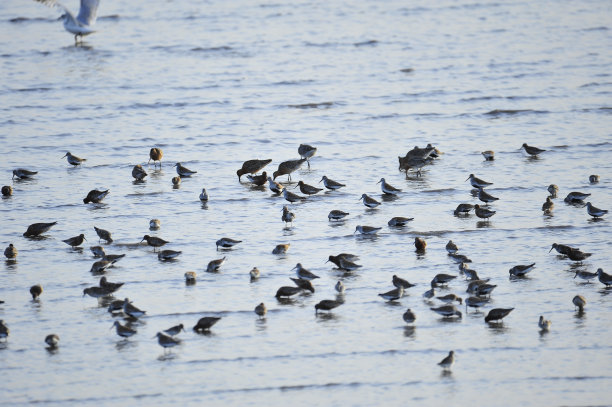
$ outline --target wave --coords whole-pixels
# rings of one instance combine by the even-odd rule
[[[287,107],[301,109],[317,109],[321,108],[326,109],[333,107],[335,104],[335,102],[320,102],[316,103],[312,102],[314,103],[294,104],[287,105]]]
[[[483,114],[489,116],[500,116],[511,115],[532,114],[543,114],[550,113],[549,111],[545,111],[529,109],[495,109]]]

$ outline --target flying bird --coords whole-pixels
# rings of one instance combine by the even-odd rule
[[[80,0],[80,9],[78,15],[75,17],[69,9],[55,0],[34,0],[50,7],[57,7],[63,10],[64,14],[60,17],[62,18],[65,30],[73,34],[75,39],[75,45],[82,41],[82,37],[95,32],[94,26],[97,18],[97,11],[100,1],[101,0]]]

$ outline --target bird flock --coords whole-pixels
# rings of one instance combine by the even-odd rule
[[[463,314],[456,304],[476,309],[487,306],[496,286],[468,266],[473,261],[466,255],[461,253],[458,245],[450,239],[445,247],[449,258],[457,264],[459,275],[440,273],[434,276],[422,297],[431,305],[429,309],[445,318],[462,319]],[[302,202],[326,189],[331,193],[347,185],[324,176],[320,179],[323,189],[301,181],[291,183],[291,175],[305,163],[309,168],[318,148],[302,143],[298,148],[299,159],[281,162],[271,176],[262,170],[271,163],[271,159],[245,161],[237,171],[238,181],[245,175],[249,183],[259,187],[266,185],[272,193],[283,198],[290,204]],[[104,246],[96,245],[89,248],[96,259],[90,270],[93,276],[101,276],[98,285],[85,288],[82,295],[102,299],[109,299],[124,286],[124,282],[110,282],[103,274],[126,254],[107,254]],[[473,208],[476,217],[487,220],[497,213],[490,207],[500,198],[491,195],[484,189],[494,184],[470,174],[467,178],[474,189],[473,193],[485,206],[460,203],[452,213],[459,217],[468,216]],[[119,337],[126,339],[138,334],[133,322],[146,316],[146,311],[140,309],[128,298],[109,302],[108,311],[113,317],[124,316],[125,324],[115,320],[111,326]],[[321,278],[297,262],[294,277],[289,278],[294,284],[278,287],[274,296],[279,303],[290,304],[287,299],[306,292],[315,293],[315,281]],[[415,171],[420,178],[423,167],[440,158],[443,153],[429,143],[425,148],[415,147],[404,156],[399,157],[399,171]],[[350,291],[341,279],[333,286],[337,294],[336,299],[322,299],[314,305],[315,313],[332,312],[345,303],[345,297]],[[157,236],[145,234],[140,242],[152,247],[160,261],[176,261],[183,252],[161,248],[169,242]],[[385,301],[392,303],[400,301],[415,284],[394,274],[390,282],[394,288],[377,295]],[[348,253],[329,255],[327,260],[346,273],[359,273],[359,255]],[[574,191],[567,195],[565,202],[570,205],[586,207],[588,215],[598,220],[608,212],[583,201],[591,194]],[[180,324],[156,333],[157,342],[166,350],[182,343],[178,336],[184,330],[184,325]],[[556,250],[560,257],[580,262],[592,255],[572,245],[553,243],[549,251]],[[467,299],[454,293],[441,295],[435,291],[461,276],[466,280]],[[57,221],[30,224],[22,235],[27,239],[37,239],[57,225]],[[612,277],[599,268],[596,273],[578,270],[574,277],[588,282],[596,278],[607,287],[612,286]],[[511,306],[504,308],[491,308],[484,317],[485,323],[499,323],[516,308]],[[523,279],[537,267],[535,263],[513,265],[508,272],[510,279]],[[206,316],[199,319],[192,329],[198,333],[207,333],[222,317]],[[181,179],[198,174],[178,162],[174,165],[177,175],[170,180],[174,188],[180,187]],[[559,188],[553,183],[547,188],[549,195],[542,207],[544,214],[552,213]],[[243,241],[223,236],[215,242],[217,251],[229,252]],[[109,190],[91,190],[83,200],[83,204],[100,204],[109,194]],[[354,233],[364,237],[376,235],[383,227],[357,224]],[[397,196],[403,192],[382,178],[378,182],[383,196]],[[287,204],[282,208],[281,221],[290,229],[297,217]],[[162,166],[163,151],[157,147],[151,148],[147,165]],[[368,210],[376,210],[382,203],[364,192],[359,199]],[[61,240],[76,251],[87,240],[84,234]],[[227,255],[207,263],[206,272],[217,274],[227,259]],[[98,241],[110,245],[113,241],[111,232],[94,225]],[[132,173],[135,183],[144,183],[148,174],[142,165],[133,166]],[[328,222],[343,222],[350,213],[334,208],[328,215]],[[13,170],[13,178],[28,179],[36,176],[39,172],[21,168]],[[387,222],[390,228],[403,228],[414,218],[394,217]],[[8,262],[17,262],[18,252],[13,242],[3,251]],[[571,301],[580,314],[584,312],[588,300],[577,294]],[[63,157],[72,166],[82,166],[87,160],[67,152]],[[413,240],[416,253],[424,253],[427,249],[427,239],[418,236]],[[60,338],[54,332],[43,339],[50,349],[58,349]],[[409,308],[400,315],[404,322],[410,325],[417,321],[417,315]],[[449,371],[455,360],[454,350],[438,364]],[[546,151],[523,143],[522,147],[528,155],[536,157]],[[33,301],[37,301],[43,293],[42,284],[36,284],[29,289]],[[252,311],[260,318],[264,318],[269,310],[262,301]],[[10,332],[8,324],[0,319],[0,338],[7,340]],[[189,271],[184,273],[185,283],[191,285],[197,282],[197,272]],[[540,316],[538,326],[542,332],[549,332],[552,322]],[[271,252],[276,255],[286,254],[291,244],[278,244]],[[248,272],[251,282],[257,281],[262,274],[256,266]],[[161,222],[157,219],[150,219],[150,231],[160,230]],[[485,151],[481,153],[487,162],[494,160],[494,151]],[[204,187],[198,198],[205,204],[210,199]],[[13,191],[11,186],[2,186],[2,195],[10,197]],[[588,182],[597,183],[601,177],[591,174]],[[303,195],[287,190],[293,184]],[[287,182],[283,184],[275,179],[287,175]],[[435,305],[433,301],[439,301],[442,305]]]

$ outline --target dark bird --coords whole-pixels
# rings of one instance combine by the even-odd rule
[[[397,216],[399,217],[394,217],[388,221],[388,226],[393,227],[402,227],[406,225],[406,224],[411,221],[415,219],[413,218],[401,217]]]
[[[108,288],[96,286],[92,286],[92,287],[85,288],[83,291],[83,296],[89,295],[90,296],[96,298],[101,298],[111,296],[113,292],[114,291]]]
[[[298,293],[303,290],[299,287],[291,286],[281,286],[277,291],[275,295],[276,298],[279,299],[282,297],[289,297],[294,295]]]
[[[189,177],[194,174],[198,172],[197,171],[193,171],[181,165],[181,163],[177,163],[173,166],[176,167],[177,175],[178,173],[179,177]]]
[[[159,252],[158,253],[158,259],[162,261],[172,260],[178,257],[182,252],[183,251],[178,251],[170,250],[166,249],[168,250],[163,250]]]
[[[464,181],[470,180],[471,185],[475,188],[484,188],[488,186],[493,185],[493,183],[488,182],[481,179],[477,177],[473,174],[470,174],[468,178]]]
[[[612,285],[612,275],[605,273],[602,268],[598,268],[597,272],[599,281],[607,287],[611,285]]]
[[[18,253],[18,251],[16,247],[11,243],[4,251],[4,254],[7,259],[14,259],[17,257]]]
[[[477,309],[483,306],[489,302],[489,299],[485,298],[470,296],[472,297],[468,297],[465,301],[466,309],[467,311],[467,307],[477,308]]]
[[[300,191],[304,194],[309,195],[313,195],[323,190],[322,188],[318,188],[311,185],[307,184],[300,180],[295,188],[299,187]]]
[[[283,207],[283,213],[281,218],[285,223],[285,224],[289,223],[293,224],[292,223],[295,218],[295,214],[294,213],[289,211],[288,207],[285,204]]]
[[[351,261],[341,256],[336,256],[330,255],[327,260],[326,263],[331,261],[333,263],[340,269],[348,271],[353,271],[361,267],[363,267],[362,266]]]
[[[493,202],[500,199],[497,197],[495,197],[488,193],[481,187],[479,188],[478,189],[478,199],[488,205],[488,203]]]
[[[311,293],[315,293],[315,289],[311,281],[299,278],[295,278],[291,277],[290,278],[296,285],[298,287],[301,289],[310,291]]]
[[[247,179],[253,184],[257,186],[262,186],[266,183],[268,176],[266,171],[265,171],[261,173],[263,174],[257,175],[247,175]]]
[[[482,219],[487,219],[493,216],[496,212],[479,206],[480,205],[475,205],[474,207],[476,216]]]
[[[346,185],[328,178],[324,175],[321,180],[318,183],[323,182],[325,187],[326,188],[330,190],[336,190],[346,186]]]
[[[392,283],[396,288],[402,287],[403,289],[407,289],[414,286],[416,285],[410,283],[406,280],[397,276],[398,275],[393,275],[392,279]]]
[[[154,252],[157,247],[160,247],[168,243],[170,243],[169,242],[155,236],[144,235],[143,240],[142,238],[141,242],[146,240],[148,245],[154,247]]]
[[[155,147],[150,149],[149,157],[150,156],[148,163],[148,165],[152,159],[154,162],[154,167],[156,164],[156,162],[159,162],[161,169],[161,160],[163,156],[163,152],[161,148],[157,148]]]
[[[272,179],[275,180],[279,176],[288,175],[288,180],[291,181],[291,173],[300,168],[303,163],[307,159],[301,159],[299,160],[292,160],[283,162],[278,165],[278,170],[273,172],[273,176]]]
[[[547,151],[543,149],[542,149],[532,146],[527,145],[527,143],[523,143],[521,147],[522,148],[524,149],[527,154],[534,157],[541,153]]]
[[[224,237],[216,241],[216,245],[217,251],[219,248],[224,249],[229,249],[241,242],[243,241],[237,240],[232,239],[230,238]]]
[[[161,332],[159,332],[155,335],[158,339],[158,344],[164,348],[165,349],[173,347],[178,345],[181,343],[180,339],[167,335]]]
[[[133,167],[132,171],[132,175],[135,180],[140,181],[144,180],[144,178],[148,175],[146,171],[143,169],[142,165],[138,164]]]
[[[99,240],[104,240],[108,243],[111,243],[113,240],[109,231],[99,228],[98,228],[94,226],[94,229],[99,237]]]
[[[32,296],[32,299],[35,300],[42,294],[43,290],[42,285],[38,284],[31,286],[29,291]]]
[[[528,273],[534,268],[535,264],[536,263],[531,263],[533,264],[523,265],[516,265],[509,269],[509,274],[513,276],[520,277],[524,276]]]
[[[38,173],[37,171],[30,171],[26,169],[21,168],[13,170],[13,178],[17,177],[19,179],[27,179]]]
[[[262,318],[266,315],[267,311],[267,309],[266,305],[262,302],[255,307],[254,312],[261,318]]]
[[[574,251],[579,251],[579,248],[577,248],[562,244],[553,243],[551,249],[550,248],[549,253],[554,249],[560,254],[565,255],[567,256],[569,252]]]
[[[445,274],[443,273],[439,273],[432,279],[431,284],[432,286],[443,285],[447,284],[452,280],[456,278],[457,276]]]
[[[427,244],[426,240],[422,238],[418,237],[415,237],[414,244],[417,252],[424,252],[426,248]]]
[[[4,321],[0,319],[0,339],[5,339],[9,336],[10,330]]]
[[[45,343],[47,344],[50,349],[55,349],[58,347],[59,341],[59,336],[55,334],[50,334],[45,337]]]
[[[325,299],[327,300],[322,300],[318,303],[315,306],[315,313],[318,313],[319,310],[324,311],[330,311],[335,308],[343,304],[343,302],[341,301],[333,300],[329,300]]]
[[[257,159],[252,159],[254,160],[249,160],[244,162],[239,170],[236,171],[240,181],[242,175],[247,174],[255,174],[262,170],[267,165],[272,162],[272,159],[261,160]],[[262,185],[265,181],[265,174],[261,174],[264,176],[264,182],[257,185]]]
[[[163,331],[166,334],[172,336],[174,336],[178,334],[182,331],[184,332],[184,326],[183,324],[179,324],[177,325],[176,325]]]
[[[450,370],[455,361],[454,351],[450,351],[448,355],[441,361],[437,364],[440,366],[445,370]]]
[[[453,303],[451,302],[456,301],[460,304],[462,304],[463,300],[463,299],[455,294],[451,294],[453,293],[442,296],[435,297],[438,299],[446,303]]]
[[[126,298],[124,299],[123,308],[123,313],[133,318],[137,318],[144,315],[146,312],[133,305],[129,300],[130,299]]]
[[[593,254],[589,253],[586,253],[579,250],[572,250],[567,253],[567,256],[570,260],[575,261],[582,261],[591,256]]]
[[[349,215],[349,213],[341,211],[342,210],[331,210],[328,215],[328,220],[331,221],[339,221]]]
[[[105,258],[102,259],[93,263],[91,267],[90,272],[94,274],[101,274],[105,272],[107,268],[109,268],[116,260],[108,260]]]
[[[210,330],[212,326],[216,324],[221,318],[222,317],[203,317],[198,320],[197,324],[193,327],[193,330],[199,333],[205,332]]]
[[[594,218],[604,217],[603,216],[608,213],[608,210],[601,209],[594,206],[589,202],[588,201],[586,205],[587,211],[587,213]]]
[[[413,323],[416,319],[416,317],[413,311],[409,308],[404,312],[402,316],[404,321],[407,323]]]
[[[585,199],[592,194],[588,193],[585,193],[574,191],[568,194],[563,200],[567,203],[583,203],[584,199]]]
[[[453,215],[467,215],[474,207],[474,205],[465,203],[460,203],[456,208],[453,213],[455,214]]]
[[[53,222],[49,223],[37,223],[31,224],[23,234],[23,236],[28,237],[33,237],[41,235],[41,234],[46,232],[52,228],[53,226],[57,224],[57,222]]]
[[[401,286],[387,292],[378,294],[379,296],[383,298],[389,302],[398,300],[399,299],[403,296],[404,292],[404,288]]]
[[[578,307],[579,311],[579,312],[583,312],[584,308],[584,307],[586,304],[586,300],[583,296],[579,295],[576,295],[573,299],[572,301],[575,306]]]
[[[296,274],[298,278],[308,280],[313,280],[319,278],[319,276],[318,276],[306,269],[300,264],[302,263],[297,263],[297,264],[292,270],[296,269]]]
[[[11,196],[13,193],[13,189],[11,186],[5,185],[6,186],[2,186],[1,190],[2,196],[7,197]]]
[[[107,281],[106,277],[102,276],[99,282],[99,287],[103,288],[112,292],[114,292],[121,288],[124,284],[123,282],[116,283]]]
[[[115,321],[111,329],[114,327],[116,328],[116,334],[124,338],[128,338],[136,334],[138,332],[137,331],[127,326],[123,325],[118,321]]]
[[[308,166],[309,169],[310,167],[309,159],[315,155],[317,150],[317,148],[306,144],[300,144],[298,148],[298,153],[302,159],[306,159]]]
[[[457,316],[462,319],[462,314],[459,310],[458,311],[454,305],[445,305],[435,308],[433,307],[429,309],[447,318],[450,317]]]
[[[87,159],[81,158],[80,158],[71,154],[70,152],[66,152],[66,153],[62,158],[66,157],[69,164],[76,166],[81,165]]]
[[[63,240],[62,241],[70,246],[74,248],[77,247],[82,244],[85,239],[86,241],[84,234],[80,234],[80,235]]]
[[[105,190],[101,191],[97,190],[91,190],[83,200],[84,204],[91,203],[100,203],[106,196],[109,192],[109,190]]]
[[[207,266],[207,272],[217,272],[220,268],[225,262],[226,256],[223,257],[223,258],[210,261]]]
[[[486,323],[493,321],[500,321],[510,313],[514,308],[505,309],[503,308],[495,308],[491,310],[490,310],[484,319]]]

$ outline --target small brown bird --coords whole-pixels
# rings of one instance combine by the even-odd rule
[[[161,169],[161,160],[163,156],[163,152],[162,149],[158,148],[151,148],[149,154],[150,158],[148,162],[149,164],[152,159],[154,162],[154,168],[155,166],[157,161],[159,161],[160,167]]]
[[[132,171],[132,175],[135,180],[139,181],[143,181],[146,176],[148,175],[144,169],[143,169],[142,165],[138,164],[133,167]]]
[[[166,334],[172,336],[174,336],[178,334],[182,331],[184,332],[184,326],[183,324],[179,324],[174,326],[163,331]]]
[[[493,321],[500,321],[510,313],[514,308],[505,309],[501,308],[495,308],[491,310],[490,310],[484,319],[486,323]]]
[[[533,157],[535,157],[539,154],[546,151],[547,150],[542,149],[532,146],[527,145],[527,143],[522,143],[524,144],[520,147],[524,149],[526,153]]]
[[[45,343],[47,344],[50,349],[55,349],[58,347],[59,341],[59,336],[55,334],[50,334],[45,337]]]
[[[290,246],[290,244],[279,244],[273,249],[272,254],[284,254],[289,250]]]
[[[413,311],[409,308],[404,312],[402,316],[404,321],[407,323],[413,323],[416,319],[416,317]]]
[[[38,173],[37,171],[31,171],[26,169],[21,168],[13,170],[13,179],[16,177],[20,179],[27,179]]]
[[[141,242],[146,240],[148,245],[154,247],[154,251],[156,250],[155,249],[169,243],[169,242],[155,236],[144,235],[143,240],[142,238]]]
[[[176,176],[172,178],[171,181],[174,187],[177,188],[180,186],[181,182],[182,181],[180,176]]]
[[[93,286],[91,287],[85,288],[83,291],[83,296],[88,295],[95,298],[101,298],[109,296],[111,296],[113,292],[112,290],[107,288],[97,286]]]
[[[74,248],[78,247],[80,245],[86,240],[84,234],[80,234],[80,235],[63,240],[62,241],[70,246]]]
[[[422,238],[418,237],[415,237],[414,246],[415,244],[416,250],[416,251],[420,252],[424,252],[426,248],[427,244],[426,240]]]
[[[196,273],[192,271],[187,271],[189,272],[185,272],[184,275],[186,282],[187,285],[191,285],[196,283]]]
[[[351,213],[344,212],[340,210],[331,210],[328,215],[328,220],[331,221],[340,221],[344,218],[350,214]]]
[[[300,180],[295,188],[299,187],[300,191],[304,194],[309,195],[313,195],[323,190],[322,188],[318,188],[311,185],[307,184]]]
[[[14,259],[17,257],[18,253],[18,251],[16,247],[11,243],[5,250],[4,253],[5,257],[7,257],[7,259]]]
[[[299,287],[289,286],[281,286],[277,291],[275,295],[276,298],[279,299],[282,297],[289,297],[294,295],[298,293],[303,290]]]
[[[123,325],[118,321],[115,321],[112,327],[110,328],[116,327],[116,334],[124,338],[128,338],[132,336],[137,333],[137,331],[127,326]]]
[[[330,311],[335,308],[343,304],[343,301],[331,300],[326,299],[321,301],[315,305],[315,313],[318,313],[319,310],[324,311]]]
[[[551,198],[557,198],[558,190],[559,192],[559,187],[555,184],[551,184],[547,187],[547,191],[549,192]]]
[[[448,253],[455,254],[458,250],[458,246],[451,240],[449,240],[445,247]]]
[[[291,181],[291,176],[290,174],[300,168],[303,163],[307,160],[305,158],[298,160],[291,160],[280,163],[277,170],[273,172],[273,176],[272,179],[274,180],[278,177],[284,175],[288,175],[288,180]]]
[[[296,278],[290,277],[290,278],[296,285],[298,287],[301,289],[307,290],[314,294],[315,290],[315,289],[311,281],[309,280],[304,279],[300,278]]]
[[[1,192],[3,196],[8,197],[12,195],[13,193],[13,189],[11,186],[5,185],[6,186],[2,186]]]
[[[6,339],[10,332],[9,328],[8,327],[4,321],[0,319],[0,339],[4,338],[6,342]]]
[[[554,203],[551,198],[550,196],[548,197],[547,197],[545,202],[544,202],[542,206],[542,210],[544,213],[545,214],[550,214],[552,211],[554,207]]]
[[[457,208],[453,211],[454,215],[467,215],[474,207],[474,205],[470,204],[462,203],[457,206]]]
[[[495,154],[494,151],[490,150],[486,150],[486,151],[481,152],[486,161],[494,161]]]
[[[107,259],[103,259],[93,263],[91,267],[90,272],[94,274],[101,274],[105,272],[107,268],[111,266],[116,260],[112,261],[106,260]]]
[[[242,164],[242,168],[236,171],[240,181],[242,175],[247,174],[255,174],[262,170],[267,165],[272,162],[272,159],[258,160],[260,159],[255,159],[246,161]],[[263,185],[263,181],[262,183],[258,185]],[[265,177],[264,180],[265,183]]]
[[[35,300],[42,294],[43,290],[42,285],[38,284],[36,284],[30,288],[30,294],[32,295],[32,299]]]
[[[198,320],[197,324],[193,327],[193,330],[199,333],[205,332],[210,330],[210,328],[218,322],[221,318],[222,317],[203,317]]]
[[[298,148],[298,153],[301,157],[302,159],[306,159],[308,166],[309,169],[310,167],[309,159],[314,156],[317,150],[317,148],[306,144],[300,144]]]
[[[586,300],[583,296],[579,295],[576,295],[573,299],[572,301],[575,306],[578,307],[579,311],[579,312],[583,312],[584,308],[584,307],[586,304]]]
[[[480,205],[475,205],[474,207],[476,216],[482,219],[487,219],[493,216],[496,212],[479,206]]]
[[[207,266],[207,270],[206,271],[210,273],[219,271],[220,267],[225,263],[226,256],[223,257],[223,258],[210,261]]]
[[[99,282],[99,287],[106,289],[112,292],[114,292],[121,288],[124,284],[123,282],[118,283],[112,282],[107,281],[106,277],[102,276]]]
[[[268,176],[267,172],[263,170],[262,174],[258,175],[247,175],[247,179],[253,184],[257,186],[262,186],[266,183]]]
[[[109,192],[109,190],[91,190],[83,201],[86,204],[91,202],[92,203],[100,203],[106,196]]]
[[[52,227],[58,223],[56,222],[52,222],[50,223],[37,223],[31,224],[23,234],[23,236],[28,237],[33,237],[38,236],[45,232],[46,232],[52,228],[50,227]]]
[[[263,302],[261,303],[255,307],[254,312],[261,318],[262,318],[266,315],[267,311],[267,307],[266,306]]]
[[[70,152],[66,152],[66,153],[62,158],[66,157],[69,164],[76,166],[81,165],[87,159],[81,158],[80,158],[71,154]]]
[[[94,229],[99,237],[99,240],[104,240],[108,243],[111,243],[113,240],[109,231],[99,228],[98,228],[94,226]]]
[[[454,351],[450,351],[447,357],[446,357],[440,362],[437,364],[440,366],[445,370],[448,371],[450,370],[455,361]]]

